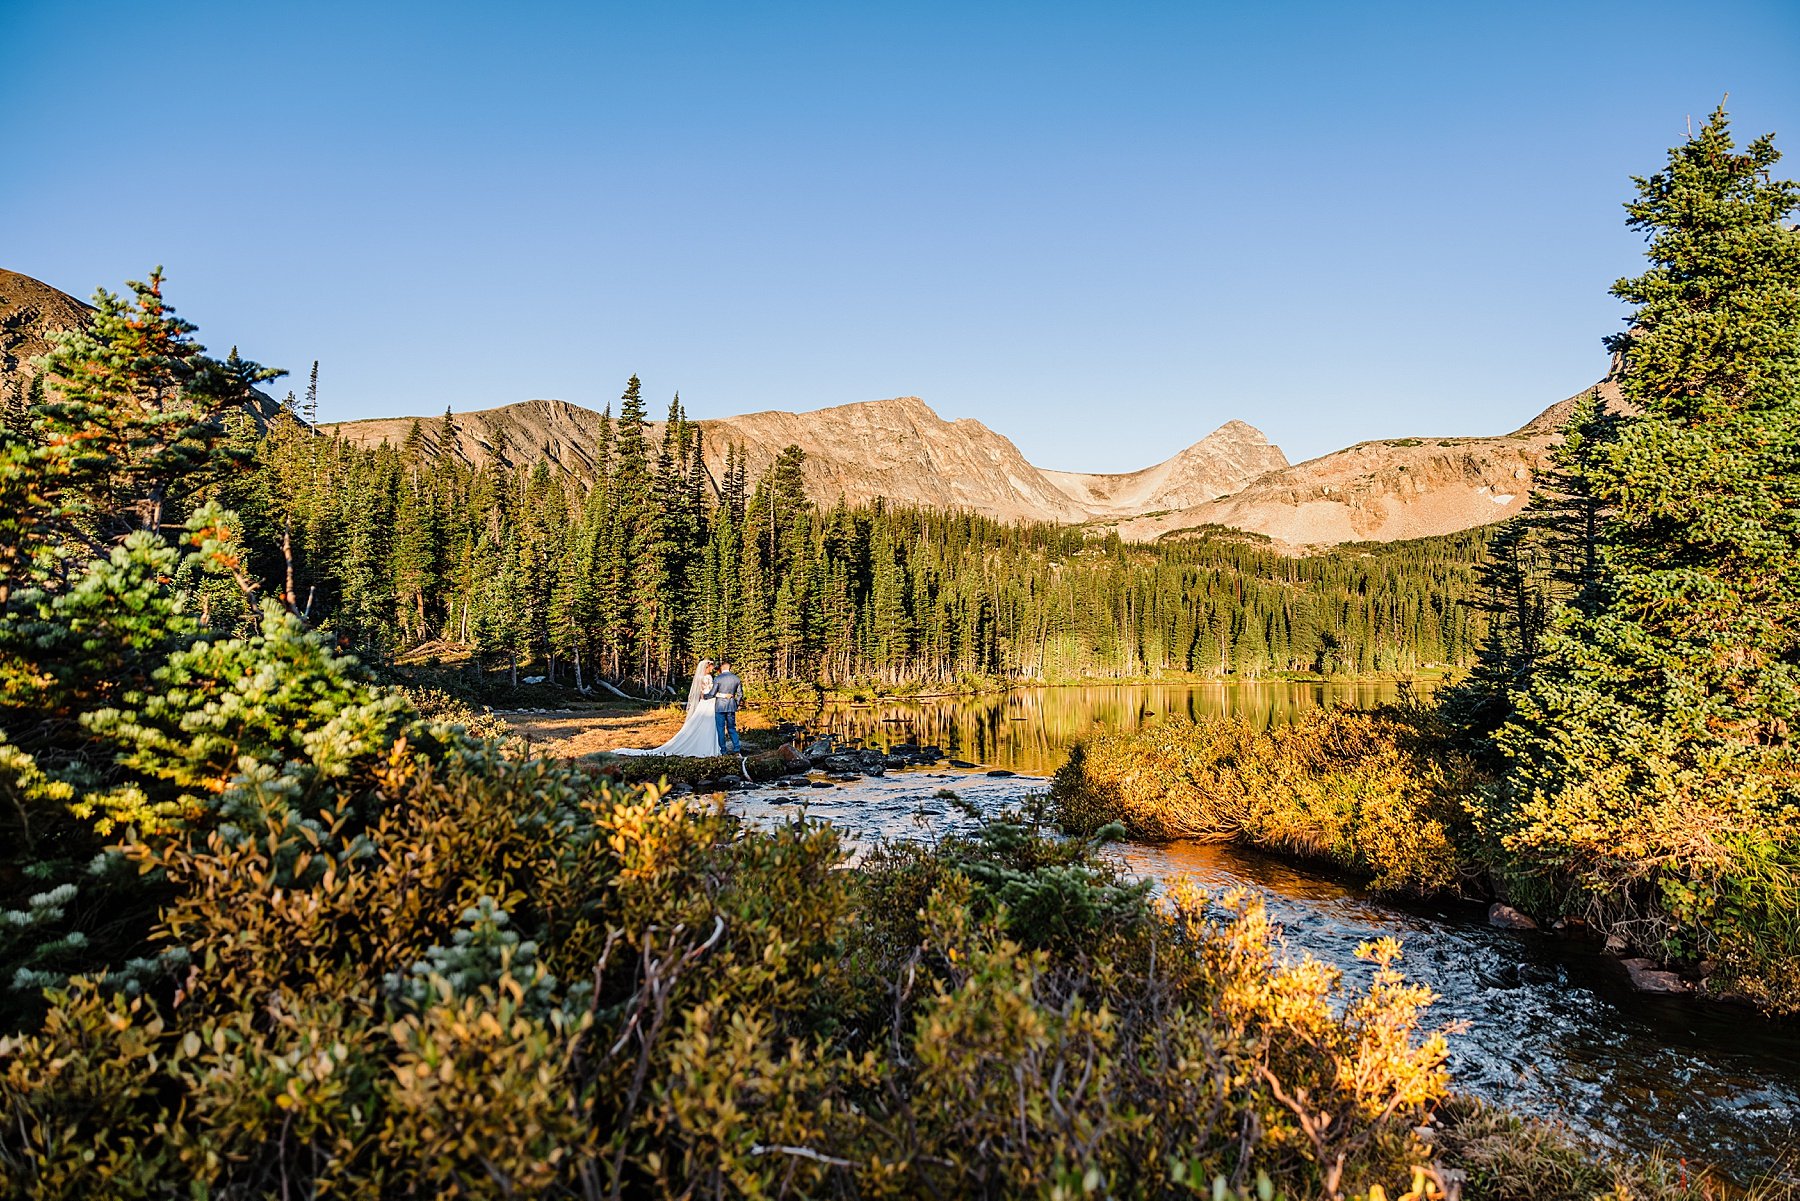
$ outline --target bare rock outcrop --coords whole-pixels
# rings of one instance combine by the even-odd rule
[[[35,373],[34,361],[52,349],[54,334],[78,328],[88,321],[91,309],[80,301],[29,276],[0,268],[0,396],[24,395]]]
[[[753,477],[790,444],[806,450],[808,483],[813,495],[828,504],[840,495],[853,504],[877,499],[932,508],[973,510],[1001,520],[1081,522],[1090,514],[1027,460],[1011,441],[973,419],[946,421],[916,396],[835,406],[807,413],[763,412],[700,423],[706,437],[709,461],[723,456],[726,443],[737,445],[746,453]]]
[[[1523,509],[1566,423],[1579,401],[1597,389],[1604,406],[1623,409],[1615,383],[1606,381],[1551,406],[1517,431],[1497,437],[1402,438],[1367,442],[1261,475],[1226,497],[1170,512],[1148,514],[1114,523],[1121,537],[1135,541],[1175,538],[1223,526],[1267,537],[1280,549],[1291,551],[1356,542],[1383,542],[1447,534],[1504,520]]]
[[[808,413],[764,412],[702,422],[708,464],[717,480],[728,445],[739,447],[754,478],[789,444],[805,450],[808,488],[819,500],[875,501],[979,512],[998,519],[1083,524],[1116,531],[1129,541],[1150,541],[1224,527],[1266,537],[1280,550],[1295,551],[1346,543],[1391,541],[1444,534],[1501,521],[1523,509],[1577,398],[1557,403],[1517,432],[1497,437],[1403,438],[1366,442],[1291,466],[1261,432],[1242,422],[1231,422],[1161,464],[1128,474],[1089,474],[1046,470],[1030,464],[1011,441],[975,420],[946,421],[915,396],[837,406]],[[459,435],[449,450],[474,463],[498,452],[514,463],[544,458],[581,479],[591,477],[600,416],[567,402],[538,400],[455,417]],[[352,422],[326,428],[361,443],[402,442],[415,419],[432,447],[444,442],[441,418],[402,418]]]
[[[1091,517],[1133,516],[1200,505],[1235,492],[1263,474],[1289,466],[1286,457],[1259,429],[1234,419],[1164,462],[1129,474],[1089,474],[1045,470],[1041,473]]]

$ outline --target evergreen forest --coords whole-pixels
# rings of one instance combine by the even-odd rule
[[[317,433],[303,418],[316,404],[316,371],[304,403],[291,397],[262,435],[240,431],[252,470],[221,487],[219,497],[244,517],[250,554],[265,577],[285,580],[295,608],[348,643],[378,655],[470,652],[472,668],[537,674],[585,692],[597,678],[656,690],[681,678],[701,655],[729,656],[756,680],[972,687],[1177,674],[1254,677],[1282,671],[1353,676],[1465,665],[1473,659],[1486,623],[1466,601],[1488,537],[1481,530],[1407,544],[1352,546],[1298,559],[1220,532],[1144,547],[1076,528],[1006,524],[974,515],[835,503],[806,494],[797,447],[752,481],[733,447],[717,480],[702,462],[701,433],[675,401],[654,443],[637,379],[627,384],[616,420],[608,410],[591,488],[543,461],[509,463],[504,446],[481,464],[441,453],[416,426],[402,444],[367,447]]]

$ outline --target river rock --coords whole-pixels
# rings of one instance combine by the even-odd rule
[[[1566,983],[1565,973],[1559,968],[1544,964],[1521,962],[1516,970],[1520,984],[1540,986],[1562,985]]]
[[[927,745],[918,750],[916,757],[921,763],[935,763],[945,758],[942,749],[935,745]]]
[[[1629,948],[1629,942],[1623,935],[1616,933],[1608,935],[1603,945],[1603,949],[1607,954],[1621,955]]]
[[[822,759],[832,754],[833,750],[832,741],[828,736],[814,741],[805,748],[804,755],[810,759]]]
[[[1014,771],[1003,769],[994,769],[986,773],[989,777],[996,778],[1009,778],[1014,777],[1018,774]]]
[[[1501,902],[1495,902],[1488,910],[1488,924],[1499,928],[1527,930],[1537,929],[1537,924],[1533,919],[1514,908]]]
[[[952,758],[949,762],[952,767],[963,769],[974,769],[977,765],[973,763]]]
[[[1643,992],[1668,993],[1683,993],[1691,991],[1691,985],[1674,972],[1659,969],[1648,959],[1632,958],[1621,960],[1621,964],[1626,970],[1634,987]]]

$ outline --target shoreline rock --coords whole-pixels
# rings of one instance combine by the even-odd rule
[[[1693,991],[1692,985],[1674,972],[1658,968],[1651,960],[1639,958],[1630,958],[1619,961],[1627,973],[1634,988],[1641,992],[1658,993],[1689,993]]]
[[[1487,920],[1489,925],[1497,928],[1523,930],[1538,930],[1538,922],[1516,909],[1501,902],[1495,902],[1488,909]]]

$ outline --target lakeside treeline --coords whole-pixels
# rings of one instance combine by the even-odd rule
[[[539,461],[512,463],[504,447],[479,465],[438,450],[416,426],[402,444],[369,447],[313,433],[288,404],[248,450],[255,469],[220,492],[245,519],[252,552],[270,578],[290,577],[295,605],[349,644],[392,655],[439,639],[471,652],[474,664],[586,688],[597,676],[654,688],[681,678],[700,655],[728,655],[760,680],[942,684],[1190,674],[1254,677],[1281,670],[1357,676],[1471,663],[1486,628],[1481,611],[1467,603],[1488,536],[1483,530],[1405,544],[1352,546],[1296,558],[1218,531],[1147,547],[1073,527],[1003,523],[974,515],[825,501],[805,493],[802,451],[791,446],[759,479],[751,480],[730,448],[719,480],[701,462],[701,432],[675,401],[655,442],[636,378],[604,420],[592,486]]]

